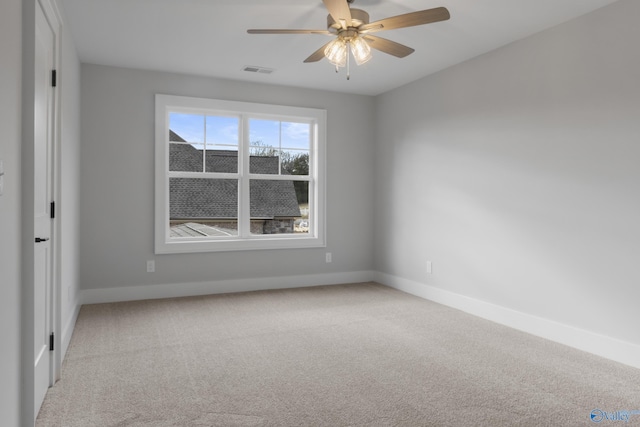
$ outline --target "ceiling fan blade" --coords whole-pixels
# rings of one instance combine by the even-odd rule
[[[399,58],[403,58],[409,55],[415,51],[414,49],[409,47],[390,40],[375,36],[371,35],[364,35],[363,37],[368,43],[370,47]]]
[[[450,18],[450,12],[444,7],[439,7],[431,9],[409,13],[388,18],[366,24],[359,27],[359,31],[366,31],[371,32],[416,26],[447,20]],[[378,27],[382,24],[382,28]]]
[[[329,13],[336,22],[342,24],[342,27],[346,29],[347,27],[351,26],[351,12],[347,0],[322,0]]]
[[[313,34],[334,35],[326,30],[318,30],[296,29],[249,29],[246,33],[253,34]]]
[[[316,62],[319,61],[325,57],[324,51],[328,44],[330,44],[333,40],[324,45],[314,52],[314,53],[304,60],[304,63]]]

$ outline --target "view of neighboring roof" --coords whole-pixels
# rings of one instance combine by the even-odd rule
[[[169,140],[175,142],[188,142],[185,140],[172,130],[171,129],[169,130],[170,136]]]
[[[192,222],[188,222],[170,227],[170,237],[195,237],[212,236],[221,237],[234,235],[233,233],[218,227],[214,227],[203,224]]]
[[[229,219],[238,217],[238,182],[234,179],[170,178],[170,218],[183,220],[188,219]],[[250,214],[252,219],[288,218],[301,216],[293,181],[259,180],[252,180],[250,184]],[[207,172],[236,173],[238,165],[237,151],[228,150],[207,150],[205,159],[202,151],[189,144],[170,144],[170,171],[179,171],[202,172],[204,163]],[[278,174],[279,158],[274,156],[250,156],[250,168],[253,173],[270,174]],[[170,130],[170,141],[185,142],[182,138],[174,132]]]

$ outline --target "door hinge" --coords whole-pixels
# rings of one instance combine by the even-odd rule
[[[55,337],[53,331],[50,335],[49,345],[49,349],[50,351],[54,351],[54,347]]]
[[[50,202],[50,218],[55,218],[55,201],[51,201],[53,202]]]
[[[51,72],[51,83],[52,87],[56,87],[57,85],[57,72],[54,68]]]

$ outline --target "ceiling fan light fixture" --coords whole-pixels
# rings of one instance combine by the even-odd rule
[[[351,51],[355,59],[358,66],[359,66],[369,61],[372,57],[371,53],[371,49],[368,43],[359,36],[355,36],[350,42]]]
[[[345,41],[340,36],[326,46],[324,52],[325,56],[331,64],[337,67],[343,67],[346,65],[347,51],[347,46]]]
[[[326,57],[331,64],[335,66],[337,73],[340,67],[347,67],[347,79],[349,79],[349,71],[350,55],[353,55],[357,65],[363,65],[371,59],[371,48],[402,59],[416,50],[409,47],[371,34],[376,32],[418,26],[443,21],[450,19],[450,12],[444,7],[439,7],[407,13],[370,22],[369,14],[363,10],[349,7],[354,0],[322,0],[329,13],[327,17],[327,30],[293,29],[250,29],[246,31],[251,34],[314,34],[335,35],[337,38],[325,44],[303,61],[307,63],[317,62]]]

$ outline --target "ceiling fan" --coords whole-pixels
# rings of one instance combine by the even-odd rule
[[[336,72],[342,67],[347,66],[347,79],[349,79],[349,50],[359,66],[371,59],[371,47],[399,58],[403,58],[414,52],[412,48],[371,34],[376,32],[427,24],[450,19],[449,11],[444,7],[430,9],[394,16],[369,23],[369,14],[363,10],[349,7],[354,0],[322,0],[329,13],[327,20],[327,30],[293,29],[250,29],[246,31],[250,34],[320,34],[338,36],[324,45],[304,60],[305,63],[316,62],[325,57],[336,67]]]

